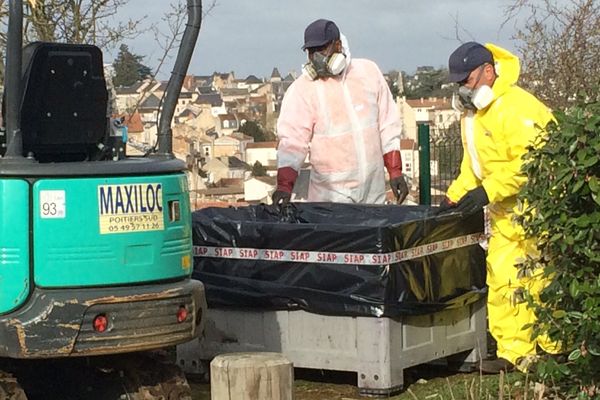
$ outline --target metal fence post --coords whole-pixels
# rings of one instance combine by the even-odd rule
[[[430,159],[430,128],[428,124],[418,124],[418,134],[419,156],[419,189],[420,205],[431,205],[431,182]]]

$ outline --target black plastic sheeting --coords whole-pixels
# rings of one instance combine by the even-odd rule
[[[209,307],[229,307],[267,310],[298,309],[328,315],[379,316],[394,317],[432,313],[447,308],[462,307],[477,300],[485,295],[485,254],[479,243],[465,247],[391,264],[379,265],[357,265],[317,264],[283,261],[230,259],[195,256],[193,277],[204,282]],[[205,246],[363,253],[387,253],[470,234],[483,233],[483,213],[466,216],[451,214],[436,218],[434,208],[423,206],[386,206],[321,203],[295,203],[282,214],[272,206],[261,205],[235,208],[207,208],[193,213],[193,246]]]

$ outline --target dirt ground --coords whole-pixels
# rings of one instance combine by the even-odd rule
[[[170,370],[162,364],[174,366],[175,351],[173,350],[149,359],[145,356],[108,357],[98,364],[87,359],[23,361],[8,360],[6,365],[0,364],[1,370],[13,370],[30,400],[102,400],[123,398],[120,394],[130,380],[144,378],[143,371],[150,370],[166,371]],[[481,376],[477,373],[454,373],[448,371],[448,365],[441,361],[404,370],[405,386],[403,392],[389,398],[398,400],[461,399],[473,400],[486,399],[523,399],[524,388],[531,389],[532,385],[524,375],[516,373],[501,377],[495,376]],[[297,368],[293,371],[295,376],[294,395],[295,400],[357,400],[362,399],[356,386],[357,378],[355,373],[304,369]],[[202,381],[200,376],[188,375],[193,400],[210,400],[210,384]],[[150,360],[161,363],[158,368],[150,368]],[[141,371],[141,375],[133,375],[129,372],[123,374],[121,371]],[[157,381],[155,376],[149,376],[152,382]],[[121,365],[124,359],[126,364]]]
[[[532,392],[533,386],[527,377],[519,373],[512,373],[502,377],[496,376],[481,376],[478,372],[466,373],[458,373],[450,371],[443,363],[434,363],[406,369],[404,373],[405,386],[403,391],[390,398],[396,400],[421,400],[454,399],[458,400],[501,399],[506,398],[512,400],[516,400],[522,397],[524,386]],[[367,397],[361,397],[356,386],[357,379],[356,374],[351,373],[304,369],[298,369],[294,370],[295,378],[294,400],[352,400],[367,399]],[[193,400],[210,400],[210,384],[200,381],[198,377],[188,376],[188,380],[192,389]],[[496,348],[496,343],[488,333],[488,356],[494,356]]]
[[[503,376],[481,376],[477,373],[451,373],[442,365],[429,364],[408,369],[404,371],[405,386],[404,391],[390,398],[397,400],[434,400],[438,399],[457,400],[502,399],[519,400],[538,398],[533,396],[533,383],[528,381],[528,377],[518,373],[513,373]],[[18,379],[30,400],[102,400],[123,398],[120,394],[126,381],[124,376],[114,368],[92,368],[82,359],[79,364],[73,360],[58,362],[26,362],[21,370]],[[356,374],[318,370],[295,369],[294,399],[299,400],[358,400],[362,399],[356,386]],[[198,376],[188,376],[193,400],[210,400],[210,385],[199,380]],[[526,398],[523,394],[526,387],[532,394]],[[141,371],[148,369],[146,364],[142,369],[138,364],[136,369]]]
[[[527,376],[519,373],[511,373],[503,376],[495,375],[481,376],[478,372],[468,373],[451,373],[438,366],[422,366],[405,370],[405,390],[390,398],[394,400],[417,400],[460,399],[472,400],[487,399],[518,399],[527,398],[524,394],[525,387],[529,393],[533,393],[534,385]],[[298,370],[294,371],[296,377],[294,395],[295,400],[363,400],[367,397],[361,397],[356,386],[356,375],[349,373],[333,373],[328,371]],[[210,384],[197,382],[192,379],[190,383],[192,388],[193,400],[210,400]],[[534,398],[532,394],[528,398]]]

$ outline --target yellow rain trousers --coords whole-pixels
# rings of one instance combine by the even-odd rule
[[[464,153],[459,176],[450,186],[447,193],[449,199],[456,202],[469,191],[483,185],[490,201],[488,207],[491,223],[491,233],[487,257],[488,315],[490,331],[497,343],[497,356],[506,359],[519,367],[523,361],[536,355],[536,344],[548,353],[557,353],[557,347],[543,336],[532,341],[532,330],[523,326],[535,322],[535,315],[522,298],[522,290],[528,290],[535,298],[548,282],[541,275],[519,278],[517,264],[528,254],[535,254],[535,243],[525,239],[523,230],[513,219],[516,208],[516,197],[527,177],[520,172],[523,156],[536,138],[543,133],[546,126],[553,118],[550,110],[532,95],[516,85],[520,68],[518,58],[509,52],[492,44],[485,44],[494,56],[497,78],[493,86],[494,100],[486,109],[466,112],[461,121],[461,128]]]

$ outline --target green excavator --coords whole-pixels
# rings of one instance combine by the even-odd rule
[[[101,50],[93,45],[35,42],[23,47],[23,0],[10,0],[3,105],[3,125],[0,169],[0,399],[51,398],[51,393],[38,394],[39,381],[29,384],[33,396],[23,384],[33,372],[51,365],[45,376],[55,389],[70,385],[61,383],[70,373],[87,393],[80,398],[110,398],[107,392],[126,399],[191,398],[185,379],[169,361],[169,351],[155,352],[196,338],[202,329],[206,302],[202,283],[192,279],[192,245],[190,203],[184,163],[173,156],[171,124],[182,85],[199,32],[201,19],[201,0],[188,0],[188,21],[162,104],[155,150],[143,156],[127,156],[119,123],[108,115],[108,97]],[[98,390],[80,380],[85,369],[116,376],[116,390]]]

